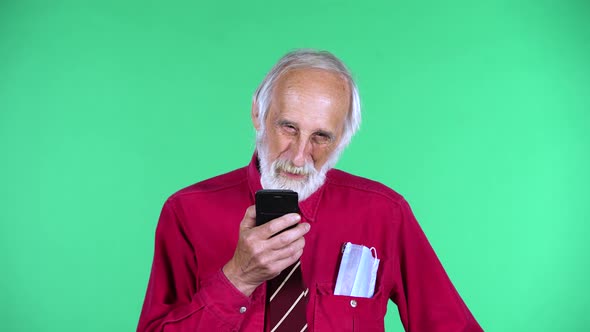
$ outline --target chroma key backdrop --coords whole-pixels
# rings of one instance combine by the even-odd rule
[[[248,164],[254,148],[254,132],[250,118],[251,96],[277,58],[297,47],[331,50],[348,64],[359,84],[363,107],[363,123],[337,167],[384,183],[405,196],[459,293],[485,331],[588,331],[590,298],[590,225],[590,4],[586,1],[345,1],[141,1],[3,0],[0,9],[0,330],[8,332],[33,331],[133,331],[136,327],[150,271],[156,222],[165,199],[182,187]],[[396,306],[391,302],[386,318],[386,331],[403,331]]]

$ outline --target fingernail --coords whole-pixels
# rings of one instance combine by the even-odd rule
[[[299,221],[301,218],[299,214],[294,214],[291,218],[292,221]]]
[[[312,226],[308,223],[304,223],[304,224],[306,231],[309,231],[311,227]]]

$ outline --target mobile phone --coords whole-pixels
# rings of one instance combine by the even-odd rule
[[[255,196],[256,206],[256,225],[259,226],[264,224],[267,222],[289,213],[299,213],[298,196],[297,192],[290,190],[284,190],[264,189],[256,192]]]

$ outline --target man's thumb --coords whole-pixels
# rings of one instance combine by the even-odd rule
[[[255,205],[253,205],[248,207],[246,211],[243,219],[241,225],[242,228],[252,228],[256,226],[256,212]]]

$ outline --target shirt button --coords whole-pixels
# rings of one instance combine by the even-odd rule
[[[241,313],[242,314],[246,312],[247,308],[243,306],[239,309],[240,314]]]
[[[351,307],[355,308],[356,306],[357,308],[357,301],[355,300],[351,300],[350,303]]]

